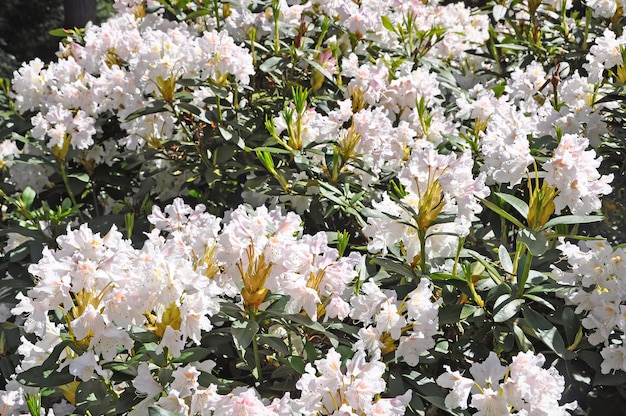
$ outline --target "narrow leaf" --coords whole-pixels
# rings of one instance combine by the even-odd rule
[[[522,307],[522,314],[528,326],[524,328],[524,332],[531,334],[546,345],[560,357],[566,359],[574,358],[575,354],[567,350],[565,343],[561,335],[553,324],[549,321],[541,314],[528,307]]]
[[[566,225],[588,223],[603,221],[604,217],[600,215],[596,215],[592,216],[590,215],[586,216],[568,215],[557,217],[550,220],[544,225],[542,229],[547,229],[557,225]]]
[[[395,29],[389,17],[385,16],[381,16],[382,23],[384,27],[390,31],[395,33]]]
[[[515,209],[523,218],[527,218],[528,214],[529,208],[526,202],[512,195],[504,193],[496,192],[494,194],[501,198]]]
[[[513,269],[513,264],[510,256],[505,246],[504,245],[500,245],[498,250],[498,254],[501,265],[501,266],[505,272],[509,273],[513,273],[514,267]]]
[[[500,216],[508,220],[522,230],[525,226],[516,218],[492,202],[482,198],[478,198],[485,206],[493,211]]]
[[[200,347],[192,347],[182,351],[180,356],[173,359],[173,362],[178,363],[188,363],[192,362],[201,361],[209,355],[209,351],[207,349]]]

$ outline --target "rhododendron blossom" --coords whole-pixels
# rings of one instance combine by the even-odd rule
[[[473,378],[466,377],[448,367],[436,380],[440,386],[451,390],[445,398],[446,406],[464,409],[471,407],[478,410],[477,414],[490,415],[515,414],[533,415],[537,414],[568,415],[568,410],[576,409],[576,402],[560,405],[559,402],[565,386],[563,378],[555,368],[544,369],[545,357],[541,354],[534,355],[531,351],[524,353],[520,352],[512,359],[512,363],[507,366],[502,365],[500,360],[494,352],[490,352],[486,360],[472,364],[469,370]]]
[[[589,338],[590,343],[603,346],[601,353],[604,359],[601,369],[603,373],[608,373],[614,370],[624,370],[626,366],[626,346],[622,337],[615,337],[616,330],[623,334],[626,329],[626,285],[624,267],[624,259],[626,259],[626,251],[620,247],[613,248],[607,240],[601,239],[595,241],[581,242],[578,246],[568,242],[562,241],[558,248],[566,257],[570,270],[563,271],[553,266],[553,271],[560,283],[570,288],[561,295],[569,302],[576,306],[575,312],[585,316],[581,322],[582,326],[591,331]]]

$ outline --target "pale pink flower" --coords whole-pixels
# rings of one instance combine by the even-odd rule
[[[195,366],[190,364],[183,367],[176,368],[172,373],[173,380],[168,389],[175,390],[179,392],[180,397],[184,398],[192,395],[200,385],[198,379],[201,373]]]
[[[472,395],[471,406],[479,410],[475,415],[482,416],[497,416],[508,415],[510,413],[506,399],[499,394],[498,391],[495,391],[490,388],[486,388],[480,393],[474,394]]]
[[[482,386],[496,386],[504,378],[507,368],[501,364],[500,360],[496,354],[491,350],[487,358],[487,359],[480,363],[476,362],[470,368],[470,372],[474,378],[475,382]]]
[[[457,371],[451,371],[450,366],[444,366],[445,372],[438,376],[436,383],[440,386],[451,390],[445,398],[445,405],[452,409],[456,408],[467,409],[468,405],[468,398],[471,391],[474,386],[474,382],[472,379],[464,377]]]
[[[168,411],[180,414],[189,414],[189,407],[178,391],[172,389],[167,391],[167,395],[160,398],[156,403],[160,407]]]
[[[155,381],[154,377],[150,371],[148,363],[143,362],[138,365],[137,371],[137,376],[133,379],[132,384],[140,394],[144,395],[148,397],[153,397],[163,391],[163,387],[159,383]]]
[[[98,356],[95,355],[93,351],[89,350],[69,361],[69,373],[79,378],[84,382],[88,381],[97,375],[101,376],[108,380],[108,373],[100,366]]]

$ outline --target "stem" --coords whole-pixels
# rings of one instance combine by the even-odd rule
[[[221,27],[219,15],[219,4],[217,0],[214,0],[214,7],[216,23],[217,30],[218,32],[221,31]]]
[[[253,354],[254,354],[255,366],[257,374],[257,379],[260,385],[261,384],[263,383],[262,367],[261,363],[259,350],[258,343],[256,335],[255,334],[252,338]],[[256,316],[256,312],[252,317],[254,319]]]
[[[476,289],[471,275],[470,274],[468,281],[467,281],[472,297],[477,305],[481,308],[485,306],[485,303],[481,296],[476,292]]]
[[[296,120],[296,136],[294,146],[295,149],[300,150],[302,149],[302,132],[303,128],[302,123],[302,113],[298,112]]]
[[[100,216],[99,207],[99,203],[97,197],[96,188],[94,183],[90,180],[90,186],[91,188],[94,206],[95,215],[96,217]]]
[[[525,246],[520,242],[517,242],[516,252],[515,255],[513,263],[513,274],[516,275],[518,269],[519,261],[521,257],[521,255]]]
[[[589,29],[592,11],[589,7],[588,9],[587,7],[585,17],[585,22],[584,33],[583,42],[581,46],[581,50],[585,52],[586,52],[588,47],[588,43]]]
[[[253,66],[256,67],[256,64],[257,60],[255,48],[256,32],[256,28],[252,27],[249,32],[250,42],[250,51],[252,58],[253,62]]]
[[[460,258],[460,254],[462,250],[465,241],[465,237],[460,237],[458,241],[457,250],[455,255],[455,259],[452,271],[452,275],[457,276],[457,271],[459,263]]]
[[[218,116],[220,123],[223,122],[223,118],[221,108],[221,100],[219,96],[216,96],[216,100],[217,110]]]
[[[64,161],[59,161],[60,167],[60,172],[66,189],[68,193],[68,195],[73,205],[76,206],[78,205],[74,194],[71,188],[69,183],[69,179],[67,175],[66,169]],[[80,220],[84,222],[84,218],[81,211],[79,209],[78,211],[78,215],[80,219]]]
[[[273,0],[271,5],[273,17],[274,25],[274,44],[275,54],[279,56],[280,50],[279,22],[280,18],[280,5],[277,0]]]
[[[420,268],[422,275],[426,274],[426,230],[418,229],[418,237],[420,241]]]
[[[507,241],[506,228],[506,220],[504,217],[500,216],[500,220],[501,236],[501,244],[506,246]]]

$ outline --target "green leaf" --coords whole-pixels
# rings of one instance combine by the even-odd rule
[[[513,264],[510,256],[505,246],[501,244],[498,249],[498,256],[503,270],[508,273],[513,273],[514,267],[513,269]]]
[[[305,372],[305,362],[301,357],[295,356],[289,356],[287,360],[293,369],[299,374],[304,374]]]
[[[231,140],[233,136],[232,132],[229,131],[221,126],[218,126],[219,131],[224,140],[229,141]]]
[[[439,323],[445,325],[452,324],[463,321],[470,316],[473,315],[476,310],[479,309],[477,306],[471,305],[450,304],[442,307],[439,311]]]
[[[551,303],[544,299],[538,296],[532,294],[526,293],[523,296],[528,299],[541,304],[553,311],[555,310],[554,306]]]
[[[278,337],[270,335],[259,335],[259,342],[268,345],[273,349],[281,354],[288,355],[290,352],[288,347],[282,339]]]
[[[23,202],[24,206],[27,210],[30,209],[31,206],[34,201],[36,194],[35,190],[30,187],[26,187],[23,191],[21,197],[21,201]]]
[[[318,322],[314,321],[309,317],[305,315],[299,314],[286,314],[282,313],[281,315],[288,321],[294,322],[302,325],[311,329],[321,332],[326,332],[324,327]]]
[[[207,349],[200,347],[191,347],[193,348],[188,348],[182,351],[180,356],[173,359],[172,361],[176,363],[182,363],[184,364],[192,362],[201,361],[209,355],[209,351]]]
[[[241,348],[247,348],[251,343],[254,337],[258,333],[259,329],[259,324],[255,321],[234,321],[231,328],[231,333],[234,340],[237,345]]]
[[[516,299],[512,297],[508,294],[501,296],[496,302],[496,306],[494,310],[495,314],[494,314],[493,318],[495,322],[504,322],[516,316],[525,302],[524,299]],[[500,299],[506,298],[508,299],[500,301]]]
[[[284,58],[276,56],[274,56],[269,58],[260,65],[259,68],[262,71],[268,73],[274,70],[278,71],[280,74],[280,70],[278,68],[278,64],[282,62]]]
[[[527,46],[517,44],[513,43],[500,43],[498,44],[493,45],[495,46],[504,49],[516,50],[521,51],[525,51],[528,49]]]
[[[130,335],[133,340],[142,344],[156,343],[160,341],[160,337],[156,334],[154,332],[138,328],[136,331],[131,331],[129,335]]]
[[[456,280],[466,282],[466,279],[463,277],[458,275],[454,275],[449,273],[439,272],[429,273],[429,278],[432,280],[440,281],[451,280]]]
[[[544,233],[540,231],[536,232],[526,228],[521,230],[518,234],[518,241],[523,242],[528,248],[530,252],[533,256],[539,256],[543,254],[547,250],[548,246],[548,242],[546,237]]]
[[[512,327],[516,342],[519,348],[524,352],[530,350],[532,347],[532,343],[529,341],[521,327],[514,322],[511,326]]]
[[[74,173],[67,176],[73,178],[74,178],[80,181],[81,182],[87,183],[90,179],[88,174],[86,173]]]
[[[281,154],[291,154],[294,152],[287,149],[265,146],[261,146],[263,147],[257,147],[253,149],[247,148],[243,149],[247,151],[260,152],[265,152]]]
[[[212,14],[212,11],[208,9],[199,9],[201,10],[197,10],[188,14],[187,13],[186,19],[192,20],[205,15]]]
[[[124,121],[127,122],[142,116],[162,112],[164,111],[166,103],[163,99],[159,100],[156,100],[152,102],[144,108],[136,111],[130,114]]]
[[[382,23],[384,27],[390,31],[395,33],[396,31],[396,30],[388,16],[381,16]]]
[[[501,198],[515,209],[523,218],[527,218],[528,214],[529,208],[526,202],[512,195],[498,192],[494,192],[494,194]]]
[[[320,194],[331,201],[340,206],[346,205],[344,201],[340,197],[342,195],[339,189],[329,184],[323,182],[319,182],[318,184],[320,188]]]
[[[202,114],[202,110],[198,107],[192,104],[184,102],[177,103],[177,107],[181,108],[190,113],[194,115],[198,116]]]
[[[596,386],[600,385],[609,386],[622,386],[626,384],[626,374],[622,371],[614,373],[604,374],[597,372],[593,379],[593,385]]]
[[[403,263],[398,262],[391,259],[380,257],[373,258],[373,262],[388,271],[393,272],[401,276],[413,279],[418,277],[417,276],[414,271]],[[463,278],[459,280],[464,280]]]
[[[508,220],[522,230],[525,226],[516,218],[492,202],[482,198],[478,198],[485,206],[493,211],[500,216]]]
[[[496,268],[490,263],[489,259],[484,258],[482,255],[472,250],[463,249],[461,255],[467,254],[477,260],[480,264],[484,266],[490,277],[500,283],[504,280]]]
[[[50,32],[47,33],[52,36],[57,37],[66,38],[74,33],[74,31],[69,29],[59,28],[48,31]]]
[[[527,325],[523,327],[525,333],[529,334],[541,341],[546,345],[560,357],[564,359],[569,359],[574,358],[575,354],[568,350],[561,335],[553,324],[542,315],[529,307],[525,306],[522,309],[522,314]]]
[[[75,380],[75,377],[69,373],[69,367],[64,368],[60,373],[54,370],[44,370],[40,367],[33,367],[17,375],[17,381],[27,386],[48,387],[54,387],[67,384]]]
[[[157,406],[150,406],[148,409],[148,415],[151,416],[183,416],[182,414],[166,410],[161,408]]]
[[[568,215],[557,217],[550,220],[542,227],[543,230],[553,227],[557,225],[569,225],[587,223],[597,222],[601,221],[605,218],[600,215],[596,215],[592,216],[590,215],[586,216]]]

